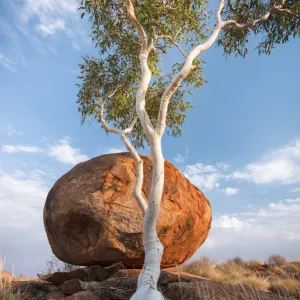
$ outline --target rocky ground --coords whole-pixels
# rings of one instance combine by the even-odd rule
[[[28,281],[12,281],[12,288],[14,295],[14,299],[19,299],[56,300],[61,299],[76,300],[125,300],[129,299],[136,289],[137,279],[140,270],[130,270],[122,269],[122,264],[117,264],[105,268],[97,266],[82,268],[66,272],[57,272],[46,275],[39,275],[39,279]],[[276,300],[289,298],[277,296],[267,292],[252,289],[246,286],[224,284],[213,280],[209,280],[199,276],[195,276],[187,273],[168,270],[170,271],[162,271],[159,281],[159,289],[165,297],[165,299],[174,300],[192,300],[197,299],[204,300],[261,299],[271,299]]]

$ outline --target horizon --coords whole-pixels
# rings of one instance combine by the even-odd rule
[[[275,252],[289,259],[300,259],[300,130],[299,113],[300,109],[299,82],[300,61],[299,57],[300,41],[294,39],[283,45],[277,46],[269,56],[260,56],[251,50],[246,58],[224,57],[220,48],[213,47],[204,54],[204,77],[208,82],[189,97],[194,107],[188,114],[181,137],[175,138],[165,135],[163,139],[163,156],[177,167],[187,178],[203,192],[212,205],[213,217],[212,228],[207,240],[194,255],[193,260],[204,255],[220,261],[239,255],[244,259],[254,259],[263,260]],[[18,4],[5,0],[0,5],[0,78],[1,82],[0,137],[0,257],[6,257],[6,268],[9,272],[14,264],[15,273],[30,275],[40,272],[52,255],[43,224],[42,213],[47,194],[55,181],[77,164],[102,154],[123,152],[125,148],[120,139],[112,134],[107,135],[98,122],[81,126],[76,102],[78,66],[85,54],[98,55],[89,37],[90,27],[86,19],[81,20],[75,0],[68,3],[54,0],[49,4],[46,0],[26,1]],[[165,64],[176,58],[177,52],[172,51],[166,59]],[[142,154],[150,154],[147,148],[138,150]]]

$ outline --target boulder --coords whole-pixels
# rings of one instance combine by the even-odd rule
[[[96,265],[106,266],[120,261],[127,267],[142,267],[144,260],[144,254],[142,242],[142,230],[143,218],[142,213],[133,195],[135,180],[135,163],[129,153],[103,155],[77,165],[57,181],[48,194],[44,209],[44,223],[50,245],[54,254],[61,260],[70,264],[87,266]],[[202,192],[180,173],[180,171],[169,162],[165,160],[165,180],[163,196],[157,228],[158,234],[164,246],[164,252],[162,260],[162,268],[170,267],[181,264],[191,257],[206,239],[210,229],[212,216],[210,204]],[[144,173],[143,194],[148,197],[151,185],[152,169],[150,157],[142,156],[144,163]]]

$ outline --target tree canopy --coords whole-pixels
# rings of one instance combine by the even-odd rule
[[[90,118],[99,121],[99,98],[105,102],[104,109],[105,118],[116,128],[123,129],[129,127],[136,114],[135,109],[135,97],[139,84],[141,76],[139,56],[141,39],[139,33],[128,18],[127,12],[124,0],[81,0],[80,7],[83,16],[88,15],[91,25],[91,37],[99,52],[99,57],[85,56],[80,67],[78,103],[83,122]],[[156,124],[162,96],[167,87],[183,65],[184,59],[194,47],[204,42],[209,35],[214,24],[214,20],[209,11],[208,1],[204,0],[134,0],[134,5],[137,18],[147,34],[149,40],[153,39],[155,48],[150,52],[148,63],[153,76],[146,97],[146,110],[152,123]],[[273,1],[263,0],[238,0],[234,1],[228,0],[222,12],[222,21],[227,22],[218,39],[217,45],[223,48],[225,55],[235,55],[245,57],[248,52],[248,44],[252,36],[258,36],[256,48],[259,54],[270,54],[276,45],[287,42],[290,38],[294,38],[300,34],[300,0]],[[181,134],[187,111],[193,107],[188,100],[188,95],[192,90],[201,86],[205,83],[202,71],[204,63],[199,57],[192,62],[195,67],[191,73],[187,76],[173,95],[169,104],[166,125],[170,134],[177,136]],[[146,138],[139,120],[129,136],[134,146],[141,147],[145,146]],[[170,51],[178,57],[169,72],[166,71],[163,61]]]

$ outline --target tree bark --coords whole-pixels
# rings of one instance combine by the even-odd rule
[[[155,133],[150,142],[152,161],[152,181],[148,205],[144,218],[143,233],[143,244],[145,252],[145,262],[138,279],[138,285],[136,293],[132,296],[131,300],[151,299],[156,300],[164,298],[157,289],[157,284],[160,273],[160,265],[163,252],[163,246],[158,237],[156,228],[162,196],[164,184],[164,160],[161,145],[161,137]]]

